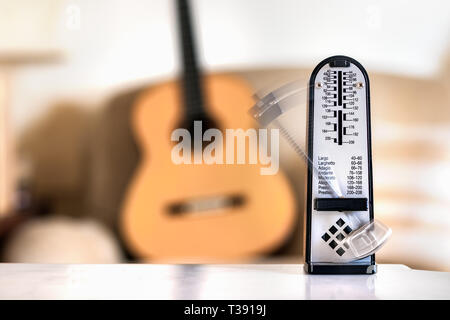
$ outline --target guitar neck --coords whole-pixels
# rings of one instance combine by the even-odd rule
[[[179,31],[182,53],[182,67],[183,71],[182,82],[182,89],[184,105],[187,118],[192,119],[205,115],[203,91],[201,77],[201,73],[198,66],[195,49],[195,44],[190,16],[189,4],[187,0],[177,0],[177,9],[179,25]]]

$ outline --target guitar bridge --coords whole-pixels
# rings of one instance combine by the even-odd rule
[[[245,198],[241,195],[231,195],[225,196],[216,196],[200,198],[190,199],[172,204],[168,206],[168,213],[175,216],[186,215],[188,214],[191,215],[203,214],[207,211],[211,211],[221,209],[233,207],[237,207],[242,206],[245,202]]]

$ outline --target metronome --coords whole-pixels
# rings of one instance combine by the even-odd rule
[[[305,224],[305,271],[314,274],[372,274],[376,272],[375,253],[385,244],[393,231],[379,221],[374,220],[373,197],[369,79],[366,70],[355,60],[345,56],[334,56],[324,60],[314,70],[307,86],[301,81],[291,82],[263,96],[256,94],[257,102],[248,112],[263,126],[271,126],[276,128],[300,157],[306,160],[308,167],[307,176]],[[293,119],[303,120],[295,114],[304,109],[307,101],[308,106],[306,152],[300,143],[301,139],[295,135],[299,128],[292,127]],[[305,92],[309,92],[306,100]],[[301,128],[301,122],[296,125]]]
[[[334,56],[321,61],[313,71],[309,83],[307,144],[308,156],[311,160],[308,164],[305,233],[305,271],[314,274],[372,274],[376,272],[375,255],[372,254],[361,259],[353,260],[355,255],[348,240],[353,231],[374,221],[373,204],[370,106],[369,78],[367,73],[360,63],[353,59],[345,56]],[[370,230],[356,240],[360,243],[370,245]]]

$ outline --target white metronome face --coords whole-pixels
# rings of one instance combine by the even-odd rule
[[[366,95],[367,85],[362,71],[355,65],[351,63],[349,67],[341,67],[331,68],[329,64],[324,65],[316,75],[314,90],[314,103],[312,148],[313,162],[318,172],[312,175],[312,204],[315,198],[333,198],[337,197],[352,198],[369,198],[369,162]],[[350,231],[360,227],[370,221],[370,201],[369,210],[356,212],[316,211],[312,205],[311,225],[311,262],[315,263],[338,262],[346,260],[351,253],[344,245],[343,241]],[[358,262],[365,263],[370,260],[370,256]],[[335,191],[332,193],[329,186]]]

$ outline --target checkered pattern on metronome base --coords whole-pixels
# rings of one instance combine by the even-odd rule
[[[323,234],[321,238],[330,246],[332,250],[336,252],[340,257],[346,252],[344,248],[348,249],[349,248],[347,244],[342,245],[342,242],[345,238],[352,230],[343,219],[340,219],[328,229],[328,231]]]

